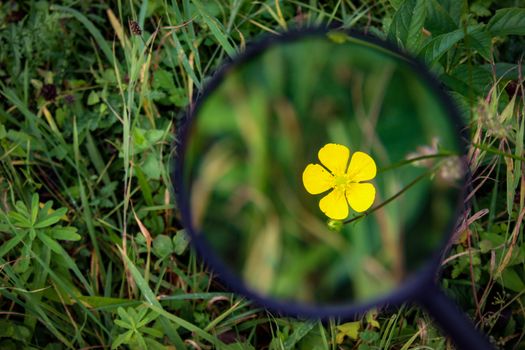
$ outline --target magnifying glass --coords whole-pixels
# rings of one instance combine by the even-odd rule
[[[265,307],[285,314],[319,318],[338,317],[351,318],[377,305],[394,305],[414,300],[424,307],[460,349],[490,349],[489,342],[438,287],[435,281],[440,259],[464,205],[464,191],[467,175],[463,126],[451,100],[424,66],[387,42],[356,32],[317,28],[289,32],[263,39],[223,66],[211,79],[194,106],[189,110],[180,134],[173,175],[176,195],[183,222],[201,256],[228,286]]]

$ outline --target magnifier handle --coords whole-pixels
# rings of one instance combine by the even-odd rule
[[[450,336],[455,345],[460,349],[464,350],[477,349],[475,350],[495,349],[484,334],[475,329],[474,325],[452,300],[445,295],[438,287],[434,286],[420,294],[419,301],[423,306],[435,320],[444,333]]]

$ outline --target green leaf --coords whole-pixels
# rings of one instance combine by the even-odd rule
[[[24,233],[17,235],[1,245],[0,248],[0,258],[1,258],[6,254],[9,252],[16,246],[26,237],[27,233],[25,231]]]
[[[394,9],[398,10],[399,8],[402,4],[404,0],[389,0],[390,3]]]
[[[19,259],[16,263],[14,267],[14,270],[19,273],[23,273],[27,271],[29,267],[31,258],[32,239],[23,245],[21,251],[21,255]]]
[[[393,17],[389,32],[388,37],[404,47],[409,51],[414,52],[418,52],[421,44],[422,36],[422,31],[426,15],[426,8],[424,0],[406,0],[400,7]]]
[[[0,124],[0,140],[5,138],[7,136],[7,132],[5,127],[4,124]]]
[[[525,70],[525,64],[521,65],[521,68],[518,64],[501,62],[494,65],[490,64],[480,65],[479,67],[483,68],[491,74],[495,67],[495,74],[497,79],[510,80],[516,80],[520,79],[519,71],[524,72]]]
[[[525,8],[506,8],[497,10],[495,15],[491,18],[487,26],[487,28],[492,35],[493,36],[516,35],[525,35]]]
[[[45,234],[39,234],[38,237],[44,244],[54,252],[58,254],[60,254],[64,252],[63,249],[59,243]]]
[[[31,206],[31,224],[34,225],[38,216],[39,208],[39,197],[37,193],[35,193],[32,195]]]
[[[458,29],[456,24],[448,12],[440,1],[436,0],[425,1],[426,5],[426,9],[427,13],[425,21],[425,29],[429,30],[434,36],[441,34],[447,33]]]
[[[8,338],[20,341],[25,343],[30,341],[32,333],[26,326],[17,324],[14,321],[1,319],[0,322],[0,338]]]
[[[127,299],[97,296],[78,296],[78,299],[84,303],[87,307],[97,309],[97,308],[110,309],[116,308],[124,306],[128,306],[131,303],[138,305],[142,303],[139,301],[135,301]]]
[[[354,340],[358,338],[358,334],[360,329],[360,321],[354,321],[356,322],[351,322],[345,323],[336,327],[337,331],[336,338],[336,344],[340,344],[344,341],[344,337],[347,336],[352,339]]]
[[[171,313],[164,310],[160,307],[160,302],[159,304],[157,300],[155,304],[147,304],[148,307],[158,313],[163,317],[188,330],[194,333],[201,338],[206,340],[212,344],[217,348],[221,349],[225,345],[222,341],[208,333],[200,328],[185,320]],[[128,261],[130,260],[127,257],[124,258]]]
[[[154,239],[153,244],[153,250],[154,254],[160,258],[164,258],[169,255],[173,252],[173,244],[171,238],[166,235],[159,235]]]
[[[139,330],[144,333],[157,338],[161,338],[164,334],[163,332],[157,329],[149,327],[143,327]]]
[[[163,89],[169,91],[170,91],[176,87],[174,82],[172,73],[169,72],[163,69],[158,69],[154,74],[153,78],[152,85],[154,89]]]
[[[151,350],[169,350],[169,348],[168,347],[163,345],[155,340],[150,338],[145,338],[146,348],[146,349]]]
[[[491,60],[491,38],[489,33],[483,25],[479,25],[466,36],[465,42],[473,47],[481,56],[487,60]]]
[[[58,240],[77,241],[81,239],[82,237],[78,234],[77,233],[77,228],[72,226],[66,227],[59,226],[57,227],[53,227],[50,231],[50,235],[53,239]]]
[[[117,310],[119,317],[127,323],[129,324],[133,324],[134,322],[134,320],[133,319],[123,307],[119,307]],[[130,310],[133,310],[131,307]]]
[[[470,65],[466,63],[457,66],[451,73],[451,77],[465,84],[461,88],[457,87],[456,92],[460,93],[469,98],[473,91],[477,95],[483,96],[488,93],[493,83],[493,77],[488,71],[476,65]]]
[[[28,228],[32,227],[30,220],[30,219],[27,218],[27,216],[19,212],[12,211],[8,213],[8,215],[9,219],[13,221],[15,225],[21,228]]]
[[[133,333],[129,331],[128,332],[118,335],[115,339],[112,344],[112,349],[116,349],[120,347],[123,344],[127,344],[130,340],[131,337]]]
[[[478,245],[480,245],[479,246],[481,253],[486,253],[489,251],[494,247],[493,243],[489,240],[488,240],[484,239],[486,240],[481,240]]]
[[[184,229],[177,231],[177,232],[173,238],[174,253],[177,255],[182,255],[187,248],[189,244],[189,238],[185,230]]]
[[[147,282],[141,274],[133,262],[121,251],[121,252],[133,278],[147,303],[152,305],[156,305],[160,307],[160,303],[158,302],[154,293],[149,286]]]
[[[515,269],[520,267],[516,266],[512,267],[507,266],[503,271],[500,278],[496,278],[496,281],[502,286],[515,292],[519,293],[525,290],[525,285],[519,274]],[[523,270],[520,274],[523,275]]]
[[[231,57],[236,56],[236,50],[230,43],[228,37],[224,31],[222,24],[218,22],[216,18],[213,17],[208,14],[206,8],[199,1],[195,0],[193,2],[197,8],[202,17],[202,18],[210,30],[212,34],[227,54]]]
[[[149,180],[159,180],[162,172],[162,164],[158,158],[153,153],[149,153],[146,159],[141,167],[141,169],[145,175],[146,175]]]
[[[62,217],[66,214],[67,210],[67,208],[59,208],[52,213],[48,215],[43,219],[38,221],[34,226],[36,229],[40,228],[44,228],[52,225],[56,223],[61,220]]]
[[[114,320],[114,323],[120,327],[122,328],[129,329],[133,329],[132,325],[128,324],[130,323],[125,322],[120,319],[116,319],[118,320]]]
[[[95,91],[91,91],[88,96],[87,105],[89,106],[94,105],[100,102],[100,99],[98,93]]]
[[[443,54],[449,50],[453,46],[457,43],[464,38],[465,34],[463,29],[460,29],[444,34],[439,35],[430,40],[422,49],[419,54],[428,64],[433,63],[439,60]]]
[[[315,325],[317,321],[309,321],[307,322],[298,322],[294,323],[294,330],[292,334],[287,338],[283,345],[284,349],[288,350],[295,349],[295,345],[306,335],[310,332]]]

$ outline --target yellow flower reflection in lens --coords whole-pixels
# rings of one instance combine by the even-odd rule
[[[374,185],[370,183],[362,183],[362,181],[372,180],[376,175],[377,170],[375,162],[368,154],[358,151],[353,153],[349,163],[350,151],[345,145],[330,143],[321,148],[318,153],[318,157],[322,165],[316,164],[308,164],[303,173],[302,177],[304,186],[310,194],[319,194],[331,190],[328,194],[321,199],[319,204],[321,211],[331,219],[342,220],[349,216],[348,204],[355,212],[364,212],[373,205],[376,191]]]

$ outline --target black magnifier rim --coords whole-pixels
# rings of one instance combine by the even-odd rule
[[[369,34],[365,34],[357,30],[325,27],[307,27],[287,31],[276,35],[268,34],[246,47],[245,51],[232,58],[227,59],[216,71],[196,99],[195,104],[188,107],[177,130],[176,145],[172,170],[172,184],[183,224],[190,236],[191,242],[204,262],[217,274],[219,279],[235,292],[245,296],[262,306],[272,311],[290,316],[314,318],[325,320],[333,317],[350,318],[362,313],[377,305],[398,305],[408,300],[417,300],[419,294],[424,293],[425,288],[436,288],[435,278],[440,266],[441,258],[446,249],[459,216],[463,211],[467,180],[469,176],[468,168],[463,160],[465,173],[458,196],[455,213],[448,226],[448,234],[444,236],[441,245],[423,265],[391,292],[364,303],[314,305],[274,299],[270,296],[264,296],[249,288],[215,253],[201,233],[195,232],[192,226],[189,193],[184,182],[184,159],[191,129],[202,105],[207,99],[221,84],[231,70],[246,63],[271,47],[293,42],[301,39],[313,37],[325,37],[329,33],[334,31],[346,34],[351,37],[387,50],[405,60],[407,65],[436,97],[453,125],[461,156],[466,155],[468,136],[458,110],[437,79],[418,58],[413,57],[392,43]]]

